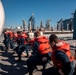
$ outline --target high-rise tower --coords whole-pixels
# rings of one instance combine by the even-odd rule
[[[46,29],[48,30],[52,29],[50,27],[50,21],[52,20],[47,20],[46,23]]]
[[[40,28],[41,28],[45,27],[43,25],[43,21],[41,21],[40,24]]]
[[[23,24],[23,30],[26,30],[26,21],[23,19],[22,18]]]
[[[36,30],[35,29],[35,20],[34,15],[33,13],[28,22],[28,29]]]

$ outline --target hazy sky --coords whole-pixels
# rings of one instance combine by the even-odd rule
[[[38,26],[40,25],[40,21],[42,20],[44,25],[45,25],[47,19],[51,19],[50,25],[54,27],[56,26],[58,20],[59,21],[62,17],[63,19],[67,19],[73,16],[71,14],[76,8],[76,0],[2,0],[3,6],[4,6],[5,14],[5,18],[6,16],[5,21],[5,27],[9,27],[13,26],[11,27],[21,26],[22,24],[22,19],[23,17],[26,21],[26,24],[28,24],[28,20],[33,12],[34,14],[34,16],[36,21],[36,25]]]

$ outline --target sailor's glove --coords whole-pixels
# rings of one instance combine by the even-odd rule
[[[43,61],[47,61],[47,57],[43,57],[42,59]]]

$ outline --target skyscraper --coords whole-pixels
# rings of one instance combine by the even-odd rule
[[[49,30],[51,29],[50,25],[50,21],[52,20],[47,20],[46,23],[46,29]]]
[[[33,13],[28,22],[28,29],[36,30],[35,29],[35,20],[34,15]]]
[[[22,18],[23,24],[23,30],[26,30],[26,21],[23,19]]]

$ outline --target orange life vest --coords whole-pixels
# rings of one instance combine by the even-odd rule
[[[13,35],[14,41],[17,41],[18,35],[19,34],[15,33]]]
[[[14,37],[16,37],[17,39],[18,35],[17,33],[16,33],[14,33]]]
[[[55,67],[58,68],[62,68],[62,62],[55,59],[55,51],[58,50],[59,50],[65,53],[68,57],[71,63],[74,59],[74,58],[71,53],[70,49],[70,45],[63,41],[59,41],[59,42],[53,49],[52,56],[52,60],[53,62]]]
[[[26,39],[28,36],[24,33],[22,33],[21,38],[22,40],[22,38]],[[27,43],[25,39],[24,44],[26,44]]]
[[[20,34],[16,34],[18,35],[17,38],[17,39],[20,38],[21,40],[21,35]]]
[[[22,34],[26,34],[27,33],[23,31]]]
[[[27,38],[27,35],[23,33],[21,36],[21,38]]]
[[[13,38],[13,32],[12,31],[8,31],[10,32],[8,33],[10,38]]]
[[[30,41],[30,45],[33,46],[34,44],[35,38],[32,38]]]
[[[50,43],[49,45],[49,41],[45,36],[41,36],[41,37],[35,39],[35,41],[37,41],[39,45],[38,50],[40,54],[46,54],[52,51],[51,48]]]
[[[20,44],[21,42],[21,34],[17,34],[18,36],[16,39],[17,43]]]

